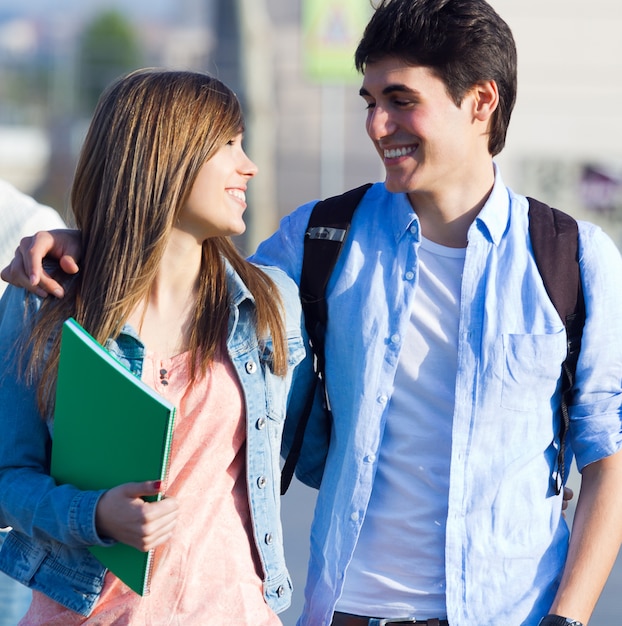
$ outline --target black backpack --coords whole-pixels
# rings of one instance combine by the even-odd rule
[[[567,355],[562,367],[562,392],[558,458],[555,491],[559,495],[565,480],[565,438],[569,424],[568,407],[572,398],[572,391],[585,318],[585,311],[578,259],[578,224],[572,217],[529,197],[529,232],[536,262],[547,292],[565,325],[567,336]],[[306,399],[304,411],[297,426],[292,445],[282,470],[281,493],[285,493],[289,487],[301,449],[306,427],[318,384],[323,384],[324,372],[324,337],[327,321],[325,290],[349,229],[354,211],[371,185],[367,184],[343,194],[318,202],[311,213],[305,235],[300,291],[306,326],[314,356],[315,382]],[[326,396],[326,409],[330,410]]]

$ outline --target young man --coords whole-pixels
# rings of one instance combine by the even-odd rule
[[[347,240],[327,290],[326,377],[333,424],[326,424],[319,401],[314,408],[298,467],[298,477],[320,489],[313,523],[305,608],[299,626],[351,626],[409,622],[470,626],[586,624],[614,561],[622,539],[622,423],[622,294],[620,254],[599,228],[580,224],[580,264],[587,314],[570,417],[569,443],[584,477],[571,537],[561,514],[562,498],[555,489],[561,365],[566,355],[566,331],[543,286],[528,236],[527,199],[506,188],[492,158],[502,149],[516,91],[516,50],[509,28],[484,0],[383,0],[373,16],[355,55],[363,77],[361,93],[368,106],[367,131],[386,168],[386,181],[372,186],[357,209]],[[284,219],[277,233],[258,248],[254,261],[283,267],[296,281],[300,279],[304,234],[313,202]],[[37,283],[41,274],[24,249],[24,263]],[[45,252],[47,238],[39,238],[32,252]],[[59,242],[55,253],[62,254],[67,244]],[[296,428],[293,410],[287,428]]]
[[[411,617],[454,626],[546,625],[587,622],[619,549],[622,533],[622,425],[619,417],[622,399],[622,308],[621,259],[614,245],[598,228],[580,224],[581,272],[587,310],[569,437],[583,480],[571,541],[555,488],[561,364],[566,354],[566,333],[539,276],[528,235],[527,200],[506,188],[492,159],[503,147],[516,92],[516,52],[510,29],[484,0],[384,0],[375,12],[356,51],[356,66],[364,74],[360,92],[368,107],[366,129],[386,168],[386,181],[372,187],[356,210],[350,231],[327,292],[326,381],[334,419],[323,477],[313,466],[323,447],[317,434],[321,411],[313,413],[298,470],[300,479],[320,487],[313,524],[303,626],[380,624],[370,616],[397,622]],[[303,240],[312,202],[284,219],[277,234],[260,246],[253,260],[283,267],[296,279],[300,278]]]

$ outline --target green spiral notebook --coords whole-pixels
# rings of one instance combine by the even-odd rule
[[[175,407],[124,367],[99,344],[72,318],[63,325],[57,385],[51,464],[51,474],[59,484],[71,484],[83,490],[107,489],[128,482],[166,479],[175,413]],[[125,544],[117,543],[109,547],[93,546],[88,548],[98,560],[138,594],[148,594],[152,565],[153,552],[142,552]],[[150,499],[161,499],[161,495]]]

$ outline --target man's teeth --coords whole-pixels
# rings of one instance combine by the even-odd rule
[[[228,194],[233,196],[243,201],[247,200],[246,199],[245,193],[243,191],[236,189],[231,189],[227,190]]]
[[[413,152],[414,152],[415,148],[414,146],[406,146],[408,147],[403,147],[395,149],[384,150],[384,158],[395,158],[399,157],[404,156]]]

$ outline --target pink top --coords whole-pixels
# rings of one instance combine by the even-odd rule
[[[246,483],[246,428],[242,393],[233,367],[223,349],[203,379],[189,386],[188,353],[164,360],[149,353],[144,363],[143,380],[172,402],[177,408],[169,475],[166,494],[178,498],[180,510],[175,534],[171,541],[155,549],[153,574],[150,595],[140,597],[108,571],[102,594],[91,616],[85,618],[63,607],[43,594],[34,591],[32,604],[19,626],[71,626],[77,624],[102,625],[226,624],[262,626],[280,626],[281,622],[263,599],[261,565],[253,542]]]

